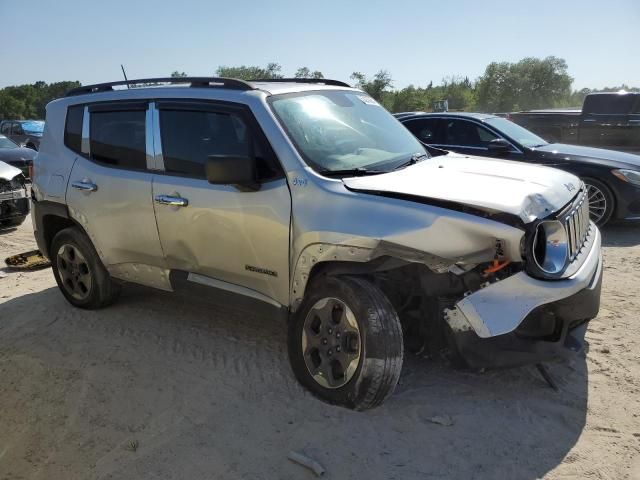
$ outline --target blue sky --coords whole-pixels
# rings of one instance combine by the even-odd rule
[[[353,70],[371,74],[383,68],[391,72],[395,86],[438,84],[444,76],[457,75],[478,77],[490,61],[516,61],[527,56],[545,57],[552,54],[566,59],[576,88],[640,83],[640,0],[525,1],[417,0],[320,1],[286,0],[263,1],[171,0],[0,0],[0,24],[4,44],[0,48],[0,87],[37,81],[78,80],[86,84],[121,79],[120,64],[125,64],[129,78],[164,76],[176,69],[194,75],[212,75],[218,65],[265,65],[269,62],[279,62],[287,75],[302,66],[320,70],[328,77],[347,80]]]

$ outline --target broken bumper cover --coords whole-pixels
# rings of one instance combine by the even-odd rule
[[[587,321],[595,317],[599,311],[602,276],[601,233],[595,228],[594,237],[581,267],[570,277],[562,280],[548,281],[533,278],[523,272],[493,284],[470,295],[458,302],[453,310],[448,311],[447,319],[457,351],[472,368],[511,366],[526,364],[561,357],[568,353],[581,350]]]

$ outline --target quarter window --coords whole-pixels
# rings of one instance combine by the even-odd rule
[[[255,156],[259,178],[264,179],[274,177],[274,170],[268,163],[264,147],[253,138],[251,129],[240,114],[232,112],[215,112],[207,110],[178,110],[160,109],[160,127],[162,139],[162,147],[165,172],[206,179],[205,167],[208,157],[212,155]]]
[[[81,153],[82,128],[84,113],[84,105],[75,106],[69,107],[67,113],[65,129],[64,142],[66,146],[77,153]]]
[[[145,122],[146,113],[143,109],[133,111],[92,111],[90,117],[90,147],[91,157],[98,162],[123,168],[142,170],[146,169]]]

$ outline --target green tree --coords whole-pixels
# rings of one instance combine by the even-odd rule
[[[324,75],[319,71],[312,71],[307,67],[300,67],[296,72],[294,75],[295,78],[302,78],[323,79]]]
[[[252,66],[247,66],[243,65],[238,67],[220,66],[216,69],[216,76],[221,77],[242,79],[243,80],[268,79],[273,79],[284,78],[281,72],[282,68],[278,63],[269,63],[266,67]]]
[[[503,62],[499,63],[494,62],[487,66],[484,75],[479,78],[476,84],[476,94],[478,106],[483,110],[497,112],[511,111],[521,109],[544,108],[564,105],[571,96],[571,86],[573,79],[568,75],[566,60],[550,56],[544,59],[525,58],[516,63]]]
[[[366,77],[365,75],[359,72],[353,72],[350,78],[356,81],[356,86],[365,91],[380,103],[384,103],[385,98],[385,94],[390,93],[389,89],[393,87],[393,81],[390,73],[385,70],[380,70],[371,78]]]

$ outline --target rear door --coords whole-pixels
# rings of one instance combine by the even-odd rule
[[[291,197],[286,180],[271,148],[249,110],[237,104],[190,101],[162,101],[157,103],[157,127],[156,157],[165,173],[155,175],[153,182],[156,217],[162,246],[168,267],[187,274],[189,280],[233,290],[236,286],[245,294],[255,293],[285,305],[289,299],[289,234],[291,210]],[[212,185],[206,180],[205,165],[208,155],[253,155],[257,159],[260,187],[257,191],[243,191],[232,185]]]
[[[67,134],[64,139],[68,146],[78,147],[77,137],[78,121],[82,121],[82,138],[79,152],[71,173],[66,198],[70,213],[86,230],[111,274],[119,278],[160,288],[169,289],[168,277],[164,273],[165,263],[156,226],[152,200],[152,173],[148,170],[152,165],[153,143],[147,132],[148,103],[144,101],[130,102],[116,102],[72,107],[67,114]]]

